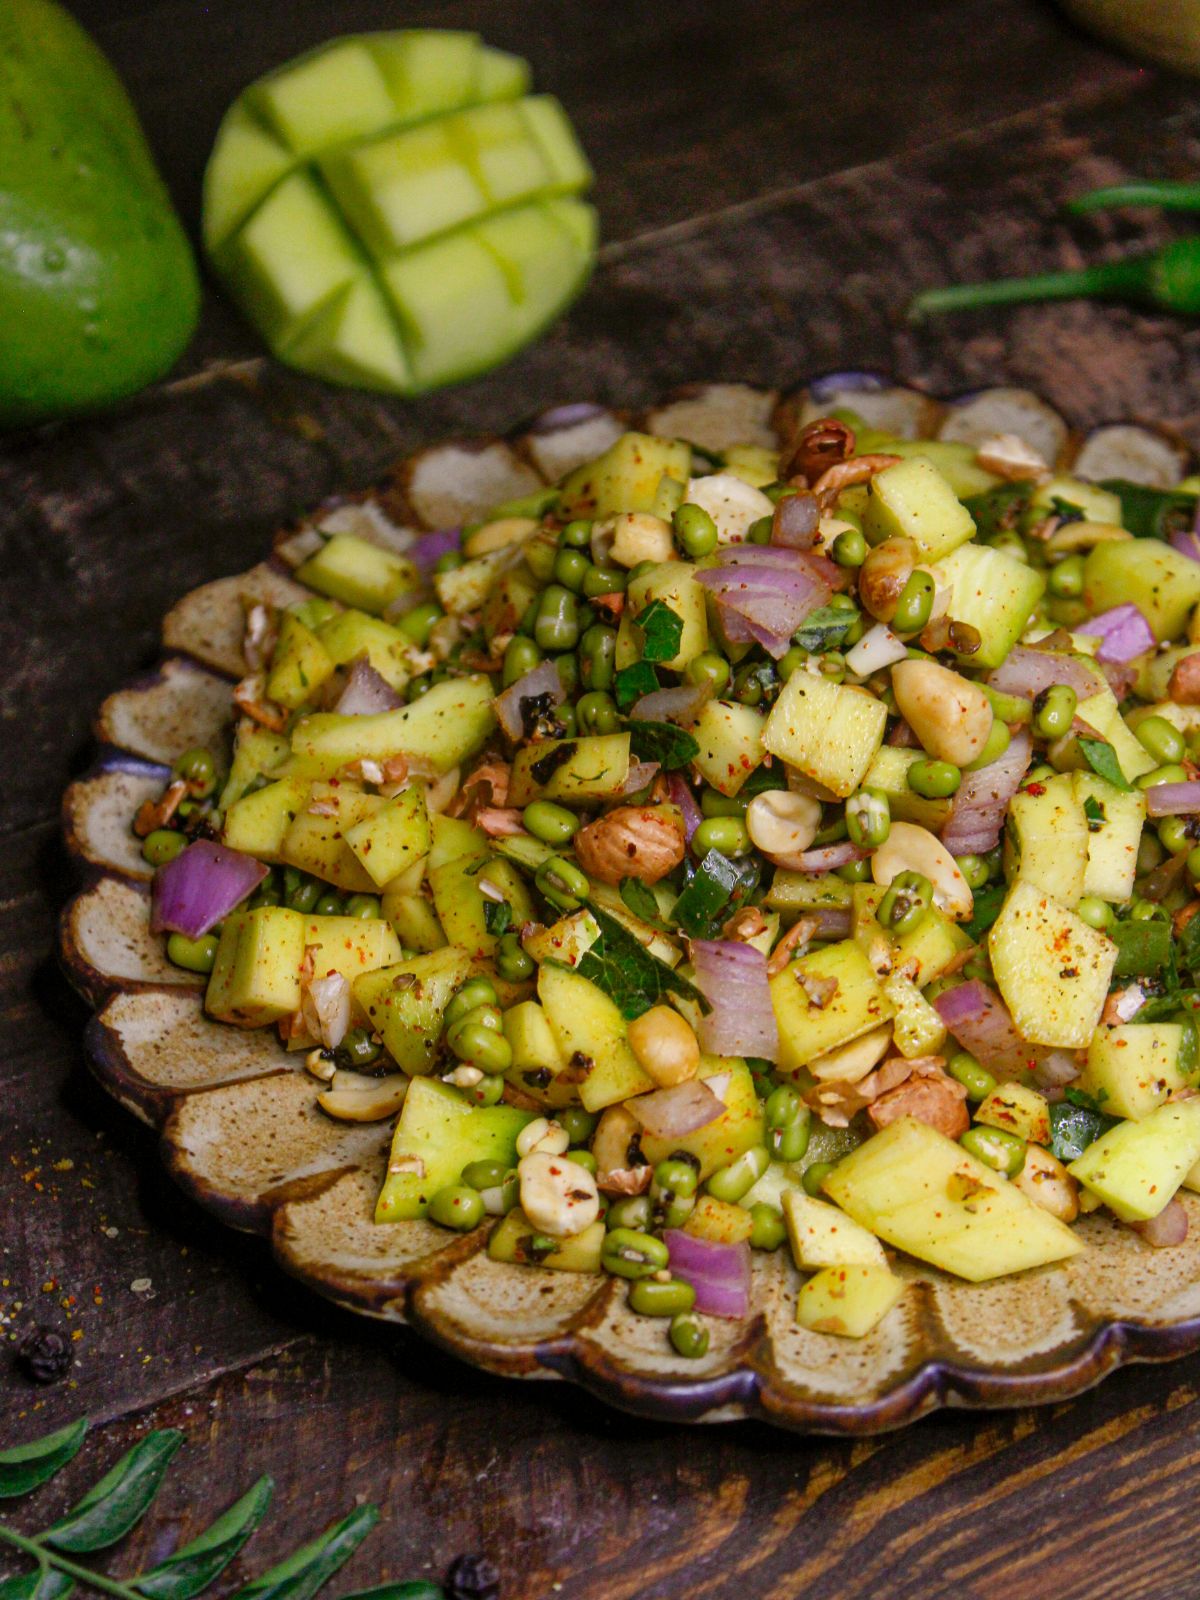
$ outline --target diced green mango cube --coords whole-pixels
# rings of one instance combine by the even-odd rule
[[[442,1025],[442,1015],[451,998],[470,973],[471,963],[466,952],[449,944],[431,952],[407,958],[403,962],[362,975],[352,985],[353,998],[382,1039],[386,1050],[403,1070],[413,1075],[428,1073],[435,1062]]]
[[[407,659],[408,641],[398,630],[386,623],[359,610],[349,609],[337,614],[317,630],[320,641],[336,666],[347,666],[360,656],[365,656],[371,666],[396,690],[403,690],[412,674]]]
[[[708,1085],[725,1106],[725,1111],[711,1123],[689,1134],[673,1136],[642,1134],[641,1152],[652,1166],[678,1150],[690,1155],[699,1163],[699,1177],[702,1182],[718,1168],[732,1162],[746,1150],[764,1142],[763,1109],[755,1091],[753,1078],[744,1060],[733,1057],[720,1057],[704,1054],[697,1077]]]
[[[1164,1022],[1132,1023],[1098,1029],[1088,1048],[1087,1063],[1078,1086],[1098,1100],[1106,1113],[1134,1120],[1141,1120],[1192,1080],[1179,1067],[1183,1025]]]
[[[351,893],[372,893],[377,886],[346,843],[345,835],[358,823],[372,816],[386,804],[381,796],[366,793],[348,784],[313,783],[307,804],[296,815],[285,833],[280,849],[281,860]]]
[[[384,286],[403,325],[416,387],[464,379],[497,362],[511,347],[512,300],[507,279],[495,256],[476,238],[470,229],[431,241],[420,249],[384,262],[380,267]]]
[[[495,204],[511,203],[546,190],[554,178],[549,163],[534,139],[518,104],[498,102],[471,108],[446,121],[448,134],[460,158],[468,167],[488,202]]]
[[[762,741],[766,749],[840,798],[848,797],[861,784],[882,742],[887,716],[885,704],[867,690],[834,682],[817,674],[800,669],[790,675],[763,728]]]
[[[308,802],[312,782],[306,777],[290,777],[278,780],[241,797],[228,806],[223,823],[222,840],[230,848],[270,863],[281,863],[283,842],[292,823]]]
[[[810,1060],[852,1040],[891,1019],[895,1011],[861,947],[851,939],[829,945],[788,965],[770,981],[771,998],[780,1034],[780,1069],[788,1073],[802,1072]],[[836,988],[828,994],[828,979],[836,979]]]
[[[529,64],[523,58],[484,44],[479,54],[476,92],[480,101],[492,101],[514,99],[527,93],[531,79]]]
[[[299,1009],[301,993],[300,973],[304,952],[304,919],[299,913],[283,907],[263,907],[231,914],[224,923],[205,998],[205,1010],[216,1020],[247,1028],[266,1027]]]
[[[1086,1148],[1067,1171],[1125,1222],[1150,1220],[1164,1210],[1200,1156],[1200,1097],[1163,1104],[1138,1121],[1123,1121]]]
[[[974,537],[975,523],[953,489],[928,457],[917,455],[882,470],[871,480],[864,529],[874,544],[895,536],[906,536],[915,543],[922,559],[938,559]]]
[[[508,804],[522,807],[538,797],[568,802],[620,795],[628,777],[630,760],[630,733],[591,735],[569,740],[544,740],[517,750],[511,769]]]
[[[700,748],[694,760],[697,769],[708,784],[725,796],[735,796],[750,775],[761,765],[766,753],[763,738],[766,719],[761,712],[734,701],[710,700],[703,707],[691,731]]]
[[[327,763],[334,770],[346,763],[364,758],[380,761],[402,754],[423,758],[443,773],[482,749],[495,725],[490,679],[481,676],[440,682],[413,703],[394,711],[355,716],[319,712],[301,719],[293,732],[293,754]]]
[[[412,376],[396,320],[374,281],[363,276],[350,284],[313,316],[287,345],[288,362],[334,382],[386,392],[404,391]]]
[[[406,558],[351,534],[336,533],[296,571],[297,580],[352,607],[371,613],[379,613],[402,595],[418,587],[419,576],[412,562]]]
[[[1023,632],[1045,588],[1045,578],[1030,567],[999,550],[972,542],[962,545],[937,561],[936,568],[941,584],[951,590],[947,614],[952,620],[973,626],[981,636],[980,650],[963,658],[974,667],[993,668],[1000,665]]]
[[[217,250],[253,208],[290,167],[293,158],[286,148],[241,101],[231,108],[222,124],[205,172],[203,219],[205,245],[211,251]]]
[[[367,919],[338,915],[309,915],[304,918],[304,943],[306,955],[311,956],[312,974],[317,978],[337,973],[352,985],[356,979],[366,973],[401,961],[404,954],[393,928],[381,918]]]
[[[550,94],[526,97],[520,104],[519,111],[549,168],[553,186],[561,192],[573,192],[590,185],[593,174],[571,124],[559,101]]]
[[[373,132],[394,120],[395,112],[388,86],[365,40],[347,37],[293,61],[261,81],[252,89],[252,102],[288,146],[300,155]]]
[[[683,442],[635,432],[625,432],[599,458],[581,466],[568,475],[561,486],[563,512],[568,516],[603,518],[626,512],[644,512],[652,509],[660,480],[664,474],[686,482],[691,473],[691,446]]]
[[[1200,564],[1174,550],[1170,545],[1158,539],[1145,538],[1096,544],[1085,559],[1083,600],[1093,615],[1130,601],[1137,606],[1160,642],[1173,638],[1183,630],[1193,607],[1200,601]]]
[[[580,1078],[579,1097],[586,1110],[595,1111],[656,1087],[642,1069],[627,1042],[625,1022],[618,1008],[597,986],[575,972],[545,964],[538,971],[538,994],[561,1054],[569,1063],[574,1057]]]
[[[318,637],[293,614],[285,614],[281,621],[266,685],[267,699],[292,710],[312,701],[317,691],[335,670],[335,665]]]
[[[489,1239],[487,1252],[490,1259],[502,1262],[541,1266],[549,1269],[582,1273],[599,1273],[606,1229],[603,1219],[598,1219],[582,1232],[559,1241],[556,1248],[548,1254],[533,1250],[530,1243],[538,1235],[518,1206],[504,1217]]]
[[[886,1267],[886,1257],[878,1239],[839,1208],[822,1199],[811,1197],[803,1189],[788,1187],[780,1196],[795,1266],[802,1271],[816,1271],[826,1267],[856,1264]]]
[[[374,42],[376,58],[389,86],[398,114],[404,120],[411,120],[458,107],[469,102],[476,95],[482,50],[478,36],[471,32],[435,29],[415,29],[375,35]]]
[[[431,833],[424,788],[413,784],[388,801],[375,812],[346,830],[345,841],[376,885],[383,888],[429,854]]]
[[[474,1106],[456,1089],[433,1078],[416,1078],[409,1087],[392,1141],[387,1174],[377,1203],[375,1219],[379,1224],[424,1216],[429,1201],[440,1188],[456,1182],[464,1167],[477,1160],[496,1160],[509,1167],[516,1164],[516,1138],[532,1118],[531,1113],[503,1104],[485,1108]]]
[[[1117,946],[1046,892],[1019,878],[1012,886],[988,939],[989,952],[998,987],[1020,1035],[1030,1043],[1066,1049],[1087,1047],[1100,1019],[1117,953]]]

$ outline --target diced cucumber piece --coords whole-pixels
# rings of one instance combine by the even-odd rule
[[[467,110],[446,122],[447,133],[460,158],[471,172],[487,200],[494,204],[509,203],[547,190],[555,178],[548,161],[532,137],[518,104],[500,102]]]
[[[422,757],[444,773],[481,749],[495,726],[491,683],[485,676],[439,682],[412,704],[397,710],[358,716],[318,713],[302,718],[293,732],[293,753],[302,758],[314,758],[334,771],[346,763],[364,758],[382,761],[399,754]]]
[[[549,94],[527,97],[520,104],[520,112],[549,167],[554,187],[562,192],[573,192],[588,186],[592,180],[592,171],[566,114],[558,100]]]
[[[976,628],[981,636],[980,650],[963,658],[975,667],[994,668],[1002,662],[1021,635],[1045,588],[1045,578],[1023,563],[991,547],[968,542],[936,562],[942,584],[950,589],[949,618]]]
[[[786,1073],[798,1073],[813,1059],[890,1020],[895,1012],[860,946],[851,939],[827,946],[791,964],[770,981],[770,991],[781,1040],[780,1069]],[[837,981],[836,991],[825,997],[823,981],[831,978]],[[824,1003],[818,1004],[810,998],[809,986]]]
[[[1065,475],[1056,475],[1037,487],[1030,504],[1044,516],[1054,513],[1056,500],[1082,511],[1089,522],[1121,526],[1122,508],[1119,496],[1093,483]]]
[[[528,62],[514,54],[484,45],[479,54],[476,92],[480,101],[494,101],[512,99],[522,96],[529,90],[531,74]]]
[[[823,1268],[804,1283],[797,1296],[796,1322],[810,1331],[858,1339],[865,1338],[888,1314],[904,1293],[905,1283],[884,1266],[870,1264]]]
[[[1070,773],[1063,773],[1029,790],[1018,792],[1009,803],[1009,819],[1016,852],[1016,876],[1070,908],[1076,907],[1083,893],[1088,859],[1089,827]]]
[[[402,390],[409,384],[411,375],[408,360],[393,315],[373,280],[364,278],[353,283],[317,314],[288,346],[288,358],[294,364],[334,382],[386,392]]]
[[[203,212],[204,242],[209,251],[216,250],[293,163],[291,153],[254,115],[246,104],[237,102],[223,121],[205,171]]]
[[[267,698],[292,710],[306,703],[311,703],[317,690],[333,673],[335,665],[320,640],[295,615],[287,614],[282,619],[266,685]]]
[[[1083,887],[1083,895],[1093,895],[1114,903],[1124,903],[1133,893],[1139,845],[1146,808],[1145,792],[1137,789],[1121,791],[1091,772],[1076,771],[1073,776],[1077,801],[1088,817],[1087,858]]]
[[[1130,601],[1140,609],[1160,643],[1182,632],[1192,608],[1200,601],[1200,564],[1181,554],[1160,540],[1147,538],[1097,544],[1086,557],[1084,572],[1084,602],[1094,614]]]
[[[205,1009],[214,1019],[242,1027],[266,1027],[299,1008],[300,1001],[300,969],[304,953],[304,920],[299,913],[284,907],[263,907],[230,915],[224,923],[206,993]]]
[[[374,46],[378,63],[389,87],[399,118],[408,121],[468,104],[476,95],[482,48],[478,36],[471,32],[428,29],[387,33],[374,36]]]
[[[352,984],[354,1000],[374,1030],[380,1034],[386,1050],[402,1069],[412,1075],[427,1074],[433,1067],[442,1026],[442,1015],[455,990],[464,982],[471,968],[467,953],[453,946],[444,946],[426,954],[414,956],[396,965],[361,974]]]
[[[410,1085],[393,1139],[387,1173],[376,1207],[375,1221],[385,1223],[423,1216],[433,1195],[441,1188],[456,1181],[466,1165],[479,1160],[497,1160],[507,1167],[516,1165],[516,1137],[532,1119],[532,1114],[504,1104],[487,1107],[473,1107],[457,1089],[430,1078],[418,1078]]]
[[[691,446],[683,442],[631,431],[624,433],[599,457],[582,465],[569,474],[561,486],[561,509],[567,516],[604,518],[626,512],[649,512],[653,507],[661,478],[667,475],[686,482],[691,470]]]
[[[421,388],[471,377],[498,362],[511,348],[510,330],[513,308],[506,277],[494,255],[470,231],[452,234],[384,264],[381,270],[386,290],[405,328],[415,387]]]
[[[295,171],[277,186],[241,230],[229,238],[218,254],[218,265],[236,282],[245,308],[276,351],[281,350],[307,317],[360,276],[366,269],[353,241],[314,181],[303,172]]]
[[[304,154],[384,128],[395,119],[395,107],[385,79],[365,39],[358,38],[340,39],[292,62],[255,85],[251,91],[252,101],[275,132],[296,154]]]

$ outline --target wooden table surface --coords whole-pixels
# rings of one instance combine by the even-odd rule
[[[386,1521],[335,1587],[440,1572],[460,1550],[486,1550],[501,1567],[505,1600],[800,1596],[810,1599],[1178,1600],[1197,1593],[1190,1523],[1200,1464],[1200,1359],[1123,1371],[1075,1402],[1039,1412],[937,1416],[900,1435],[855,1443],[799,1438],[754,1425],[674,1429],[614,1414],[564,1385],[508,1385],[319,1303],[278,1273],[259,1244],[227,1235],[179,1195],[159,1170],[153,1139],[90,1084],[80,1054],[83,1009],[63,984],[52,950],[55,914],[70,886],[56,824],[62,786],[88,759],[88,722],[99,697],[152,658],[160,615],[188,587],[251,563],[274,525],[333,489],[365,483],[401,452],[450,432],[507,428],[544,405],[586,397],[635,404],[689,379],[729,377],[782,385],[836,366],[882,366],[942,392],[1006,380],[1039,387],[1079,425],[1136,414],[1166,419],[1200,446],[1197,329],[1116,308],[1072,305],[966,318],[914,331],[899,314],[913,288],[936,281],[1064,263],[1163,236],[1148,214],[1065,224],[1057,208],[1064,195],[1126,173],[1200,171],[1200,90],[1083,40],[1042,0],[680,2],[440,0],[72,0],[128,80],[183,213],[194,229],[202,164],[223,107],[246,79],[335,31],[418,23],[472,27],[533,59],[538,83],[567,102],[594,161],[605,242],[593,287],[541,345],[486,380],[411,404],[320,386],[259,358],[255,339],[211,287],[201,332],[179,375],[118,414],[0,442],[4,795],[0,865],[0,1334],[13,1341],[33,1321],[72,1331],[77,1363],[63,1384],[37,1389],[0,1348],[0,1443],[31,1437],[83,1411],[103,1425],[98,1442],[43,1498],[54,1506],[148,1425],[180,1424],[189,1438],[158,1508],[118,1563],[166,1548],[262,1469],[278,1478],[277,1510],[238,1570],[245,1577],[359,1498],[379,1501]]]

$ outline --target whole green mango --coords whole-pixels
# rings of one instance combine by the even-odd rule
[[[0,426],[19,426],[98,408],[134,393],[167,371],[187,345],[198,318],[200,291],[195,262],[128,97],[108,61],[81,28],[54,0],[3,0],[0,4],[0,353]]]

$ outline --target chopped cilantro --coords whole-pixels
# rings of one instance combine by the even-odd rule
[[[633,621],[643,632],[643,657],[645,662],[666,662],[678,656],[683,632],[683,619],[662,600],[655,598]]]
[[[619,890],[622,901],[633,914],[646,921],[657,922],[660,916],[658,903],[651,889],[639,879],[630,877],[622,880]]]
[[[1083,807],[1084,813],[1088,823],[1089,831],[1098,832],[1104,825],[1106,821],[1106,816],[1104,804],[1091,795],[1084,798]]]
[[[699,1005],[705,1013],[711,1008],[696,988],[645,949],[632,934],[611,916],[593,904],[588,905],[599,926],[601,935],[581,959],[576,970],[599,988],[615,1003],[626,1020],[633,1020],[664,1000],[672,993]]]
[[[1131,787],[1125,778],[1113,747],[1108,741],[1103,740],[1080,737],[1078,743],[1081,752],[1094,772],[1120,790],[1129,791]]]
[[[616,672],[614,680],[614,694],[618,707],[622,710],[627,710],[641,697],[658,689],[660,685],[653,666],[644,659]]]
[[[669,722],[634,719],[627,724],[631,737],[631,752],[641,761],[657,761],[664,770],[673,771],[686,767],[699,752],[699,744],[691,734]]]

